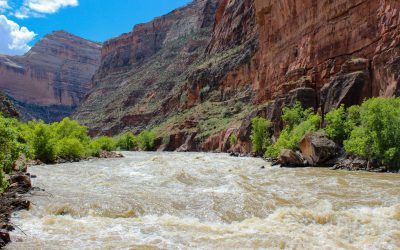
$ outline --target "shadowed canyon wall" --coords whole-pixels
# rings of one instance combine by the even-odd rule
[[[58,120],[71,114],[87,93],[91,87],[90,81],[95,71],[98,67],[100,63],[100,53],[101,45],[97,43],[91,42],[62,31],[57,31],[46,36],[42,39],[28,52],[22,56],[6,56],[0,55],[0,89],[8,95],[14,101],[15,105],[21,112],[22,118],[26,119],[39,118],[48,121]]]

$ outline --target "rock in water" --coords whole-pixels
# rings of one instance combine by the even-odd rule
[[[283,149],[280,154],[278,161],[278,163],[282,165],[282,166],[297,167],[303,167],[307,165],[307,162],[303,157],[300,152],[298,152],[288,149]]]
[[[312,132],[306,134],[301,141],[299,147],[302,154],[309,164],[313,166],[320,166],[332,159],[336,157],[338,153],[338,147],[334,141],[328,139],[326,135],[320,132]]]

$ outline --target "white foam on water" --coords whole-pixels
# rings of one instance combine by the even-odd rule
[[[126,158],[110,160],[95,160],[79,163],[32,167],[30,171],[39,177],[34,180],[34,186],[44,188],[47,192],[36,192],[31,199],[34,204],[32,210],[18,212],[12,221],[24,231],[17,230],[12,234],[13,242],[6,249],[301,249],[400,249],[400,176],[392,174],[355,173],[322,169],[283,169],[269,166],[267,162],[254,158],[232,158],[225,154],[187,153],[139,153],[125,153]]]

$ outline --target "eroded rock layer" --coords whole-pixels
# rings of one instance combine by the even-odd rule
[[[342,104],[349,105],[357,104],[366,98],[376,96],[391,96],[400,94],[400,2],[396,0],[284,0],[280,1],[264,0],[196,0],[190,4],[150,23],[137,26],[134,31],[107,42],[102,51],[102,65],[94,77],[96,88],[75,116],[86,123],[95,134],[104,133],[113,134],[127,129],[138,131],[144,128],[155,128],[161,138],[159,142],[166,149],[221,151],[232,150],[247,152],[251,150],[249,142],[250,118],[258,115],[266,117],[274,122],[273,131],[276,136],[282,127],[280,118],[282,107],[300,101],[306,107],[311,107],[323,114]],[[229,142],[230,134],[236,134],[238,138],[235,148]]]
[[[0,56],[0,89],[17,101],[16,106],[22,106],[21,113],[23,117],[32,118],[39,118],[48,121],[57,120],[70,114],[81,101],[87,93],[91,87],[90,81],[100,62],[100,51],[101,45],[97,43],[91,42],[62,31],[57,31],[46,36],[42,39],[28,52],[22,56]]]

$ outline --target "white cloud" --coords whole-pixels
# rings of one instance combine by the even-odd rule
[[[28,44],[36,35],[34,32],[30,31],[25,27],[21,27],[16,23],[10,20],[4,15],[0,15],[0,53],[5,54],[18,55],[23,54],[31,48]]]
[[[70,6],[73,7],[78,6],[78,0],[26,0],[26,6],[30,9],[37,12],[41,13],[50,14],[57,12],[59,9]]]
[[[0,12],[2,12],[7,9],[11,7],[8,5],[8,1],[6,0],[0,0]]]
[[[78,0],[24,0],[24,2],[22,6],[14,13],[15,17],[19,18],[20,19],[31,17],[42,17],[46,14],[52,14],[58,12],[61,8],[70,7],[75,7],[79,5]]]

